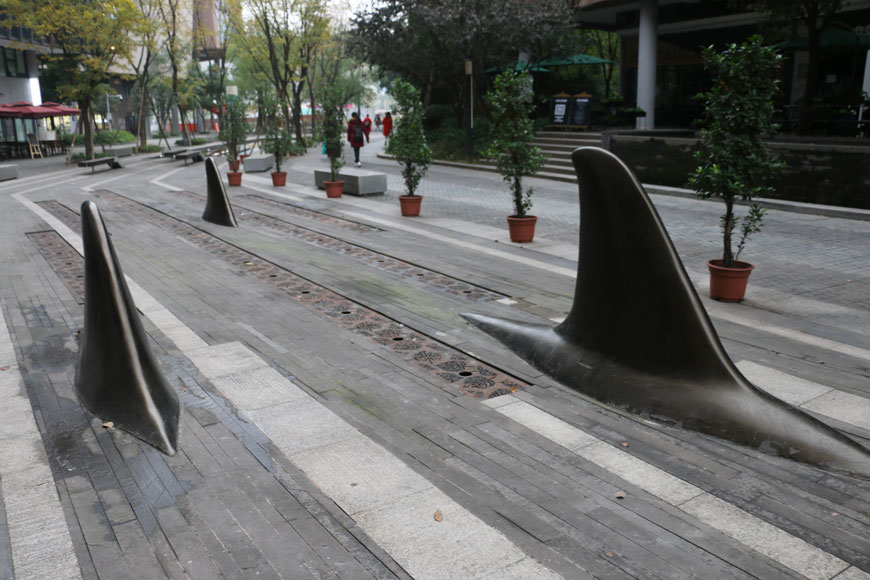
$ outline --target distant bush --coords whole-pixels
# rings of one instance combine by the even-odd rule
[[[453,108],[447,105],[435,104],[426,108],[423,113],[423,127],[426,132],[437,130],[450,125],[457,128],[457,121],[456,114]]]
[[[94,138],[95,144],[111,145],[132,143],[136,143],[136,137],[132,134],[123,130],[119,130],[115,131],[102,131],[98,134],[95,133]]]
[[[143,147],[141,146],[137,149],[141,153],[148,153],[161,152],[163,148],[159,145],[154,145],[150,144]]]
[[[205,138],[200,138],[192,137],[190,141],[191,146],[203,145],[207,142]],[[185,145],[184,138],[175,140],[175,144],[181,146]]]

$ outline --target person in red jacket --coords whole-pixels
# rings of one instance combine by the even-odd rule
[[[366,118],[362,120],[365,137],[366,143],[370,142],[369,136],[371,129],[372,125],[372,121],[367,113]]]
[[[385,138],[385,148],[392,131],[393,121],[390,112],[386,112],[383,121],[383,134]]]
[[[354,152],[354,159],[357,167],[361,167],[360,156],[360,148],[364,146],[365,142],[365,132],[363,124],[360,120],[358,112],[353,112],[347,128],[347,138]]]

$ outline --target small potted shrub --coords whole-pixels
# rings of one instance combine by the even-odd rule
[[[723,251],[721,259],[708,260],[708,268],[711,274],[710,296],[718,300],[736,302],[743,299],[748,279],[754,265],[737,260],[750,236],[760,231],[765,210],[753,204],[740,219],[734,213],[735,200],[751,201],[753,197],[770,193],[774,189],[768,185],[782,170],[782,164],[773,157],[765,140],[778,129],[772,120],[774,111],[772,100],[777,90],[777,76],[781,58],[773,48],[763,46],[761,36],[755,35],[742,44],[730,44],[721,54],[708,46],[703,52],[705,66],[713,75],[713,86],[709,92],[701,94],[705,107],[700,149],[695,153],[696,169],[688,180],[700,198],[718,197],[725,203],[725,212],[719,220],[723,235]],[[734,230],[738,232],[735,253],[732,248]]]
[[[409,83],[399,80],[393,84],[392,96],[395,100],[396,124],[389,141],[388,152],[393,154],[402,167],[402,174],[406,191],[405,195],[399,196],[402,216],[413,217],[419,215],[422,197],[415,193],[420,181],[427,171],[432,159],[432,153],[426,142],[423,124],[423,109],[418,90]]]
[[[278,102],[271,98],[265,102],[264,111],[266,119],[265,136],[265,150],[274,156],[275,164],[275,171],[271,173],[272,181],[274,186],[284,186],[286,182],[286,172],[281,172],[281,165],[287,156],[294,151],[293,134],[282,126],[281,117]]]
[[[226,104],[219,139],[225,143],[227,150],[227,158],[231,172],[227,173],[229,185],[241,185],[241,175],[238,171],[239,167],[239,156],[240,148],[247,138],[248,128],[245,116],[246,112],[244,103],[239,98],[231,98]]]
[[[331,181],[324,181],[324,187],[326,191],[327,197],[342,197],[343,181],[339,181],[339,173],[344,164],[344,115],[342,109],[342,94],[337,86],[324,87],[320,92],[323,113],[322,128],[326,153],[329,159],[331,177]]]
[[[527,215],[532,206],[531,197],[535,191],[531,188],[523,189],[522,177],[534,175],[542,166],[547,158],[532,144],[535,134],[534,120],[530,117],[534,110],[532,98],[532,78],[527,72],[506,71],[494,78],[493,87],[486,97],[490,110],[490,117],[496,120],[491,127],[491,142],[484,155],[496,160],[497,168],[504,180],[510,184],[514,213],[507,217],[511,242],[527,243],[533,240],[537,216]]]

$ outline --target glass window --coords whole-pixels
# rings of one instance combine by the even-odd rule
[[[6,63],[5,54],[5,50],[0,50],[0,77],[6,77],[7,75]]]
[[[18,76],[27,78],[28,74],[24,51],[16,51],[17,64]]]
[[[7,48],[5,51],[6,53],[6,62],[7,66],[8,76],[14,77],[18,76],[17,67],[17,60],[15,56],[15,50]]]

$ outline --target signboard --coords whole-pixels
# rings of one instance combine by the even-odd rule
[[[570,120],[570,107],[573,100],[568,96],[555,95],[552,99],[551,104],[551,110],[550,125],[568,125]]]
[[[572,101],[570,122],[568,124],[572,126],[580,126],[584,127],[588,126],[590,122],[591,102],[589,97],[579,97],[575,96]]]
[[[226,87],[226,94],[229,95],[238,96],[238,87],[235,85],[229,85],[227,86]]]

